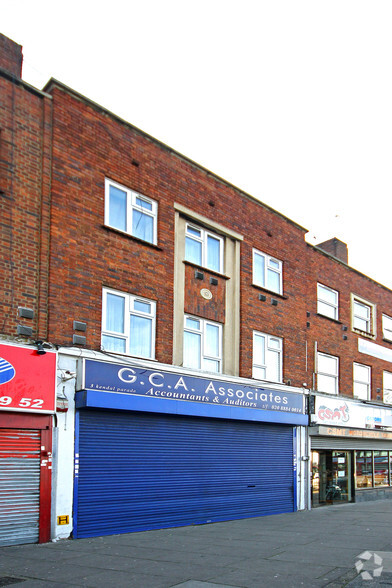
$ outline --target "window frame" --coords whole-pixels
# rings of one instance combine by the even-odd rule
[[[371,400],[371,367],[367,365],[358,363],[359,362],[353,362],[353,398],[360,400]],[[369,375],[368,381],[365,381],[356,377],[355,368],[366,368]],[[355,383],[367,386],[367,398],[363,398],[355,393],[356,385],[355,387]]]
[[[102,313],[101,336],[101,349],[108,352],[123,355],[125,355],[147,359],[155,359],[156,327],[156,302],[152,300],[139,296],[104,287],[102,293]],[[151,328],[150,335],[151,339],[150,346],[150,355],[139,355],[132,354],[130,349],[131,333],[131,316],[146,318],[151,321]],[[123,333],[110,330],[106,328],[107,312],[107,294],[113,295],[124,299],[124,313],[123,317],[124,325],[124,329]],[[121,339],[125,341],[125,350],[124,352],[105,349],[103,342],[104,336]],[[139,302],[149,304],[151,309],[151,313],[145,313],[135,309],[135,302]]]
[[[183,367],[187,367],[191,369],[196,369],[205,372],[217,374],[222,374],[223,358],[223,325],[214,321],[186,313],[184,316],[183,333],[188,332],[200,335],[200,367],[193,366],[186,362],[185,345],[185,337],[184,335],[183,350]],[[218,356],[210,355],[205,352],[206,345],[207,329],[208,324],[218,328]],[[211,371],[203,367],[203,363],[208,361],[214,361],[218,363],[219,367],[218,371]],[[187,325],[187,319],[191,319],[200,323],[200,329],[193,329]]]
[[[389,316],[385,314],[382,314],[382,326],[383,338],[388,341],[392,341],[392,317]],[[391,326],[390,328],[386,328],[385,323],[389,322],[390,320]]]
[[[191,221],[186,221],[185,226],[185,239],[184,260],[209,270],[222,274],[224,273],[224,237],[208,229],[204,228],[196,223]],[[212,268],[208,264],[208,237],[219,241],[219,269]],[[186,258],[186,240],[189,239],[195,241],[201,244],[201,264]],[[199,239],[194,235],[188,235],[188,228],[192,228],[195,230],[200,232],[201,235]]]
[[[261,287],[271,292],[273,292],[279,295],[283,295],[283,261],[278,259],[263,252],[257,249],[253,248],[252,251],[252,283],[257,286]],[[264,274],[263,278],[262,283],[258,280],[258,278],[255,274],[255,256],[263,257],[264,261]],[[268,282],[268,270],[279,275],[279,291],[269,287]],[[278,271],[277,269],[270,266],[271,262],[276,262],[279,267]]]
[[[316,368],[317,384],[317,391],[333,396],[337,396],[339,393],[339,372],[340,366],[339,357],[328,354],[324,352],[317,351],[317,356],[316,354],[317,362]],[[330,359],[336,360],[336,373],[332,374],[327,372],[322,372],[319,370],[320,358],[321,356]],[[319,389],[319,376],[327,377],[333,379],[335,383],[335,392],[330,392],[323,390]]]
[[[323,284],[317,282],[317,312],[318,314],[337,321],[339,320],[339,292]],[[332,304],[332,303],[321,298],[320,293],[321,290],[325,290],[332,293],[336,295],[336,304]],[[334,316],[330,316],[321,310],[320,304],[322,304],[333,309]]]
[[[279,337],[258,331],[253,330],[252,345],[252,378],[259,380],[281,383],[283,382],[283,339]],[[278,354],[279,368],[278,379],[271,379],[267,377],[271,370],[270,366],[269,368],[268,356],[272,353]],[[264,356],[265,362],[263,363],[256,361],[255,354],[255,339],[258,337],[264,340]],[[263,379],[254,373],[259,369],[265,370],[265,376]],[[279,348],[273,348],[270,344],[271,339],[279,342]]]
[[[157,246],[158,205],[158,203],[154,200],[127,187],[109,179],[110,178],[105,178],[105,210],[104,219],[105,225],[111,228],[133,237]],[[111,186],[126,193],[126,209],[125,220],[126,230],[117,227],[110,223],[110,188]],[[151,218],[153,222],[153,237],[152,241],[144,239],[139,236],[134,234],[132,229],[133,215],[135,211],[137,211]],[[147,203],[151,204],[151,211],[138,205],[136,200],[139,199]]]
[[[383,370],[383,402],[387,404],[392,404],[392,372],[386,371],[388,370]],[[390,379],[390,384],[389,382],[387,387],[386,385],[386,379]],[[385,396],[387,391],[387,397],[387,401],[385,397]],[[388,376],[388,378],[385,377]]]
[[[364,299],[359,296],[352,294],[351,297],[351,317],[352,331],[360,334],[363,336],[374,339],[376,336],[376,305]],[[363,307],[369,308],[369,318],[365,319],[359,315],[356,311],[356,305]],[[354,324],[357,317],[358,320],[364,320],[368,322],[367,326],[368,330],[364,330]]]

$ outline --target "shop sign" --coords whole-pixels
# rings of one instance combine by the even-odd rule
[[[22,347],[0,343],[0,410],[8,410],[38,413],[50,413],[55,411],[56,367],[56,353],[48,351],[44,354],[38,354],[34,347]]]
[[[392,440],[392,432],[365,429],[361,430],[346,428],[320,426],[312,433],[314,434],[316,433],[321,436],[327,436],[351,438],[359,438],[381,440]]]
[[[380,408],[357,403],[348,399],[336,397],[327,398],[322,396],[315,396],[315,414],[311,415],[311,419],[312,423],[324,425],[333,425],[345,427],[353,427],[371,429],[378,427],[392,427],[392,409],[380,407]]]
[[[271,390],[249,385],[240,386],[239,384],[222,380],[210,380],[178,373],[158,371],[85,359],[85,363],[83,388],[93,390],[123,394],[140,395],[146,397],[237,407],[275,411],[290,413],[305,414],[304,399],[303,394],[275,390]]]

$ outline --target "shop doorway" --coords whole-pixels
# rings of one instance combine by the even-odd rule
[[[317,450],[319,451],[312,451],[311,476],[312,507],[347,502],[353,501],[353,470],[352,466],[353,460],[351,451]]]

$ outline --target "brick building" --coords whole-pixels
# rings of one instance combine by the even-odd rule
[[[0,423],[6,445],[11,415],[21,436],[34,428],[34,419],[41,418],[52,433],[53,457],[51,520],[34,525],[47,531],[31,540],[24,529],[14,543],[68,536],[81,537],[269,514],[339,501],[362,500],[391,495],[392,421],[392,291],[349,267],[346,246],[335,238],[316,247],[307,244],[303,227],[56,80],[50,80],[42,92],[21,81],[21,47],[0,35],[1,131],[1,263],[4,279],[1,288],[1,358],[12,366],[14,350],[28,351],[36,362],[55,355],[57,361],[56,410],[30,389],[17,397],[11,378],[2,384]],[[0,538],[10,543],[8,527]]]

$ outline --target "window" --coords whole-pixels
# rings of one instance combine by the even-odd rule
[[[317,284],[317,311],[318,313],[333,319],[338,320],[338,292],[321,284]]]
[[[190,316],[185,316],[184,322],[183,366],[196,369],[199,369],[210,372],[221,372],[222,356],[222,328],[220,324],[206,320]]]
[[[389,486],[389,460],[388,451],[374,451],[374,486]]]
[[[157,203],[152,200],[125,187],[106,179],[105,184],[105,223],[106,225],[153,244],[157,244]]]
[[[365,488],[373,486],[373,468],[372,451],[356,451],[356,488]]]
[[[353,368],[353,393],[354,397],[363,400],[370,400],[371,376],[371,367],[360,364],[354,363]]]
[[[372,304],[356,296],[352,296],[352,326],[353,330],[361,332],[361,334],[366,334],[373,337],[375,336],[375,306]]]
[[[339,360],[337,357],[317,352],[317,387],[318,391],[336,395],[338,394],[338,387]]]
[[[257,285],[282,295],[283,290],[282,285],[282,262],[256,250],[253,250],[253,283]]]
[[[392,341],[392,318],[386,315],[382,315],[382,320],[383,338]]]
[[[106,351],[153,359],[155,355],[155,325],[156,303],[146,299],[112,290],[104,289],[103,294],[102,339],[102,348]]]
[[[185,249],[185,258],[186,260],[217,272],[223,273],[223,238],[219,236],[194,225],[187,223],[186,226]]]
[[[383,373],[383,402],[385,403],[392,404],[392,373],[385,371]]]
[[[253,367],[252,374],[253,378],[276,382],[282,382],[282,339],[269,335],[253,331]]]

